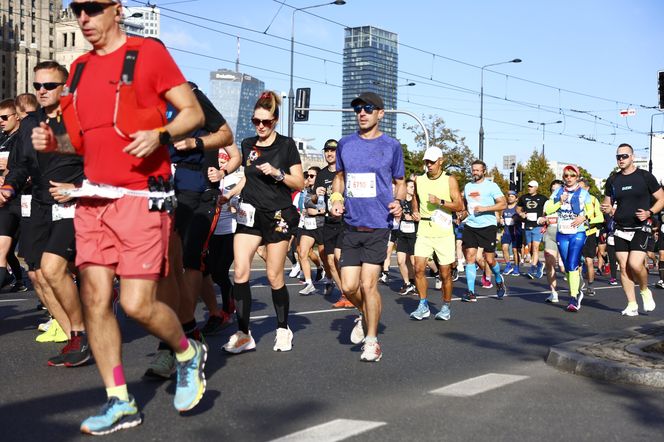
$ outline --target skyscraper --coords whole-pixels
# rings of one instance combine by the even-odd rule
[[[210,100],[226,119],[229,126],[233,131],[237,144],[243,139],[255,135],[255,131],[251,121],[253,114],[253,108],[260,94],[265,88],[264,82],[250,75],[226,69],[220,69],[210,73]]]
[[[371,26],[363,26],[352,28],[346,28],[343,58],[343,76],[342,107],[348,107],[351,101],[361,93],[367,91],[375,92],[383,98],[386,109],[396,109],[397,105],[398,53],[398,41],[397,34]],[[386,113],[381,123],[381,130],[392,137],[396,137],[396,114]],[[348,135],[357,129],[355,116],[350,113],[342,113],[342,135]]]

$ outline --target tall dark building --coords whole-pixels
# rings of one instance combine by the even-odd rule
[[[346,28],[343,58],[343,79],[342,104],[344,108],[349,107],[351,101],[361,93],[368,91],[375,92],[383,98],[386,109],[396,109],[397,105],[398,59],[398,39],[397,34],[371,26],[362,26],[353,28]],[[396,114],[386,113],[384,118],[381,122],[381,130],[390,136],[396,137]],[[347,135],[357,130],[356,120],[354,115],[350,113],[343,113],[342,120],[342,135]]]

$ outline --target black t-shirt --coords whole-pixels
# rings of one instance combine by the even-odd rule
[[[320,187],[324,187],[327,189],[324,197],[325,199],[325,206],[329,211],[329,198],[332,193],[332,185],[336,172],[329,171],[329,167],[320,170],[316,178],[314,186],[314,190]],[[335,224],[339,224],[343,218],[340,216],[333,216],[327,211],[325,219],[326,223]]]
[[[292,205],[291,190],[285,183],[276,181],[272,176],[264,174],[255,167],[260,164],[268,163],[277,169],[281,169],[288,175],[291,166],[302,163],[295,142],[290,138],[278,134],[272,145],[268,146],[256,146],[258,137],[247,138],[242,141],[241,146],[246,183],[241,193],[242,200],[261,210],[268,211],[282,210]]]
[[[544,212],[544,205],[548,199],[544,196],[539,194],[534,195],[526,194],[520,197],[518,201],[517,206],[523,210],[527,215],[526,219],[524,220],[526,229],[530,230],[538,226],[537,219],[543,216]],[[527,214],[535,214],[530,216]],[[531,219],[535,217],[535,220]]]
[[[628,175],[617,173],[610,177],[607,181],[605,187],[605,195],[611,198],[612,202],[617,202],[617,207],[614,218],[617,225],[623,227],[636,227],[644,224],[645,222],[639,221],[635,214],[638,209],[648,210],[651,206],[651,202],[652,194],[656,192],[660,187],[654,175],[642,169],[637,168],[634,172]]]

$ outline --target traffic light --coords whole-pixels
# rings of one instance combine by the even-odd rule
[[[311,88],[298,88],[296,91],[296,97],[295,108],[309,108],[310,100]],[[309,110],[295,110],[294,121],[308,121]]]
[[[659,110],[664,110],[664,71],[659,71],[658,74],[658,82],[659,102]]]
[[[515,171],[516,170],[512,169],[509,174],[509,190],[514,191],[518,190],[517,189],[515,175]]]
[[[519,193],[523,191],[523,171],[519,171],[517,172],[518,176],[517,187],[517,192],[519,192]]]

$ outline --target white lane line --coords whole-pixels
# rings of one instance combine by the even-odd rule
[[[341,311],[349,311],[356,310],[353,308],[336,308],[332,309],[329,309],[309,311],[297,312],[289,313],[289,315],[294,316],[302,315],[317,314],[334,312]],[[258,316],[253,316],[249,319],[254,320],[258,320],[268,318],[273,316],[271,315],[262,315]]]
[[[271,441],[274,442],[320,442],[324,441],[328,442],[339,441],[346,439],[382,426],[387,424],[385,422],[367,421],[343,419],[336,419],[329,422],[302,430]]]
[[[7,302],[15,302],[28,301],[28,299],[2,299],[4,300],[0,300],[0,303]]]
[[[446,386],[429,392],[430,394],[457,397],[469,397],[511,384],[528,378],[528,376],[489,373],[485,375],[480,376]]]

